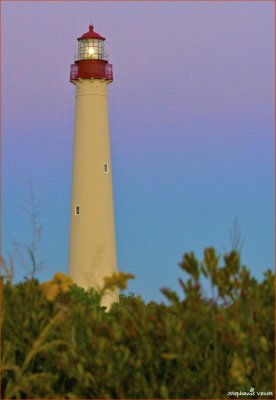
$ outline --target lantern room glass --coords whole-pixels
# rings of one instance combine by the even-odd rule
[[[104,50],[104,41],[100,39],[88,39],[84,40],[79,40],[78,43],[78,49],[77,60],[83,60],[90,59],[103,60],[105,59]]]

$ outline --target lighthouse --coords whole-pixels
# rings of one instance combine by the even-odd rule
[[[71,202],[70,225],[69,264],[69,274],[77,285],[85,289],[92,287],[97,290],[102,288],[104,282],[103,278],[109,276],[117,272],[112,181],[112,167],[110,149],[108,106],[108,86],[113,80],[112,66],[108,61],[104,48],[105,38],[94,31],[94,27],[90,24],[89,31],[78,38],[78,46],[74,64],[71,65],[70,74],[70,80],[75,86],[75,115]],[[102,305],[109,308],[112,303],[118,301],[118,292],[107,292],[102,300]]]

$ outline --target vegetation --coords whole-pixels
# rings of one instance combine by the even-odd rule
[[[8,281],[3,284],[2,339],[2,398],[149,398],[230,398],[229,392],[251,392],[250,398],[274,398],[270,393],[265,396],[261,392],[274,392],[274,276],[271,271],[265,272],[263,281],[259,282],[251,276],[249,270],[241,264],[239,253],[231,250],[221,261],[213,248],[205,249],[203,262],[199,262],[192,253],[185,254],[179,267],[188,275],[186,280],[179,279],[184,298],[168,288],[161,289],[167,300],[168,305],[152,302],[146,305],[140,297],[120,295],[120,303],[114,304],[108,313],[100,304],[101,294],[91,289],[87,292],[72,284],[70,278],[60,273],[56,274],[52,280],[41,285],[34,277],[15,285]],[[106,291],[116,287],[123,289],[131,275],[122,273],[106,280]],[[203,282],[205,288],[209,283],[213,296],[204,295]]]

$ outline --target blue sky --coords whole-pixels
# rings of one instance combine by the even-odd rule
[[[256,277],[261,279],[263,271],[274,266],[274,2],[25,2],[2,2],[2,95],[4,99],[2,113],[3,255],[13,255],[12,240],[28,244],[31,240],[30,221],[21,206],[28,206],[29,182],[33,185],[36,199],[40,201],[39,223],[42,227],[40,251],[45,267],[38,276],[42,281],[50,279],[56,271],[67,272],[74,109],[74,86],[69,83],[69,68],[73,61],[77,37],[87,31],[91,18],[96,31],[106,37],[107,51],[114,70],[114,81],[109,88],[109,105],[118,268],[136,275],[136,279],[129,284],[129,290],[141,295],[146,300],[161,300],[160,288],[166,286],[178,290],[177,278],[183,274],[177,265],[186,251],[194,251],[201,259],[204,248],[214,245],[220,254],[231,248],[229,230],[237,217],[243,237],[242,259]],[[16,281],[22,279],[26,271],[16,266]]]

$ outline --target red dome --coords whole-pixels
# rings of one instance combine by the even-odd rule
[[[89,27],[89,31],[81,36],[81,37],[78,38],[78,40],[87,39],[99,39],[104,40],[106,39],[99,34],[95,32],[94,33],[94,29],[93,25],[90,25]]]

